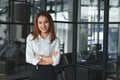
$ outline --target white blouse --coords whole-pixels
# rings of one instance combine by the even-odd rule
[[[53,51],[57,51],[59,53],[57,55],[52,57],[54,63],[51,65],[55,66],[59,63],[60,57],[60,41],[58,37],[56,37],[56,38],[51,44],[50,41],[50,35],[45,39],[44,39],[39,35],[38,39],[32,40],[33,39],[33,35],[31,34],[30,33],[27,37],[26,44],[26,62],[34,65],[38,65],[36,64],[41,60],[37,58],[33,55],[36,53],[44,56],[50,56],[51,55]]]

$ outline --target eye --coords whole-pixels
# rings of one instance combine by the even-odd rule
[[[43,23],[39,21],[38,24],[42,24]]]
[[[49,23],[49,21],[45,21],[45,23]]]

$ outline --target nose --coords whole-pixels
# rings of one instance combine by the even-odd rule
[[[44,27],[45,25],[45,23],[40,24]]]

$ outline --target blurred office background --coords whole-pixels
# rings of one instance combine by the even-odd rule
[[[0,80],[29,80],[30,73],[32,69],[32,67],[28,64],[25,61],[26,38],[29,33],[32,32],[34,23],[34,19],[36,14],[41,11],[48,11],[51,15],[54,21],[56,35],[60,38],[61,42],[61,54],[63,55],[63,59],[61,59],[62,65],[57,66],[55,70],[57,75],[56,79],[59,80],[120,80],[120,45],[120,27],[119,29],[120,20],[119,15],[120,17],[120,0],[0,0]]]

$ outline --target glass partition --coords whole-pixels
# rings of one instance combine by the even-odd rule
[[[9,11],[9,1],[7,0],[4,0],[0,1],[0,22],[8,22],[8,21],[9,17],[8,19]]]
[[[99,58],[103,58],[100,56],[103,55],[103,24],[82,24],[78,26],[78,43],[77,47],[78,45],[77,50],[78,50],[77,53],[77,62],[88,62],[86,61],[90,62],[88,61],[93,62],[91,61],[96,62]],[[100,60],[98,63],[101,62]]]
[[[50,12],[53,17],[54,21],[68,21],[66,22],[71,21],[72,21],[72,7],[73,9],[72,5],[73,5],[72,1],[66,0],[53,0],[51,1],[47,0],[47,4],[46,11]]]
[[[72,24],[68,23],[56,23],[55,21],[55,27],[56,35],[60,38],[61,44],[64,44],[64,52],[67,53],[72,53],[72,40],[73,42],[72,38],[73,38],[72,32],[72,28],[73,28]]]
[[[109,4],[110,3],[109,16],[109,22],[120,22],[120,18],[119,20],[120,15],[119,17],[120,11],[120,1],[118,0],[113,0],[115,1],[111,0],[110,0]]]
[[[78,14],[79,12],[78,16],[79,16],[78,20],[79,18],[80,22],[103,22],[104,20],[104,1],[100,0],[100,2],[98,5],[98,0],[81,0],[81,3],[80,1],[78,6],[79,8],[78,12],[79,10]]]
[[[120,71],[119,66],[120,68],[119,59],[120,61],[119,56],[119,46],[120,48],[119,41],[119,24],[109,24],[109,28],[108,39],[108,64],[107,62],[108,68],[107,66],[108,74],[108,78],[113,78],[120,79],[119,76]]]
[[[81,0],[79,1],[78,2],[78,15],[77,32],[77,45],[76,66],[77,66],[76,71],[77,80],[81,79],[82,80],[102,80],[103,74],[101,74],[106,72],[103,69],[104,57],[102,57],[106,54],[103,52],[104,38],[104,27],[105,29],[104,22],[104,1],[102,0]]]

